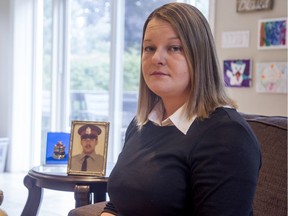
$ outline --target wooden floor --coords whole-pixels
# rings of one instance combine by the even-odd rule
[[[27,199],[28,193],[28,189],[24,186],[23,181],[25,173],[9,173],[5,172],[0,174],[0,188],[4,194],[4,199],[2,204],[0,207],[3,210],[10,216],[20,216],[25,205]],[[69,210],[73,209],[75,204],[74,200],[74,196],[73,192],[66,192],[44,189],[43,192],[42,201],[38,212],[38,216],[67,216]]]

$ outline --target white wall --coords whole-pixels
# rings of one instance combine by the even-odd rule
[[[252,59],[252,88],[227,88],[230,96],[238,101],[239,111],[253,114],[272,115],[280,115],[287,116],[287,94],[256,93],[255,82],[255,68],[256,62],[267,62],[272,61],[283,62],[287,62],[287,49],[269,50],[258,50],[257,47],[258,19],[277,18],[287,17],[287,0],[274,0],[274,5],[272,10],[240,13],[236,13],[236,0],[216,0],[215,33],[216,46],[218,51],[220,63],[223,65],[223,60],[230,59]],[[247,48],[235,48],[223,49],[221,46],[221,42],[222,32],[227,31],[248,31],[250,32],[250,46]]]

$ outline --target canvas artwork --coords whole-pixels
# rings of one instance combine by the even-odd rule
[[[285,62],[269,62],[265,63],[257,63],[256,66],[256,92],[263,93],[287,93],[287,63]]]
[[[258,34],[258,48],[261,49],[280,49],[287,48],[287,18],[276,18],[274,19],[264,19],[259,21]]]
[[[67,164],[68,162],[68,158],[70,139],[70,133],[60,132],[49,132],[47,133],[46,150],[46,164]]]
[[[251,60],[249,59],[240,59],[236,60],[224,60],[224,67],[223,65],[224,73],[224,77],[225,85],[228,87],[250,87],[251,85]]]

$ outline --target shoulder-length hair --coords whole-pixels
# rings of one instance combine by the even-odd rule
[[[220,68],[213,37],[207,20],[199,10],[193,6],[185,3],[168,3],[154,10],[148,17],[144,24],[143,30],[142,41],[143,42],[147,25],[153,19],[159,19],[168,22],[179,36],[187,62],[190,73],[190,77],[191,87],[187,103],[186,110],[187,118],[191,118],[196,115],[201,119],[209,117],[209,114],[218,107],[227,105],[236,108],[235,102],[227,96],[224,87],[224,82],[220,72]],[[138,107],[136,117],[137,125],[141,127],[147,120],[148,115],[156,104],[161,98],[151,91],[145,83],[142,71],[142,62],[141,64],[141,68]],[[142,45],[141,57],[143,53],[143,47]]]

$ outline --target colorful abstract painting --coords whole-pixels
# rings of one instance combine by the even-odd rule
[[[287,48],[287,18],[278,18],[276,19],[264,19],[259,21],[258,38],[258,48],[261,49],[272,49]]]
[[[287,63],[285,62],[270,62],[266,63],[257,63],[256,66],[256,92],[263,93],[287,93]]]
[[[251,60],[249,59],[240,59],[236,60],[224,60],[224,67],[223,65],[224,73],[224,77],[225,85],[228,87],[250,87],[251,85]]]

